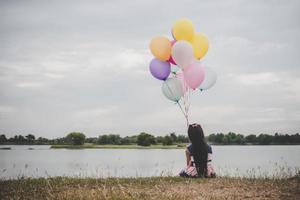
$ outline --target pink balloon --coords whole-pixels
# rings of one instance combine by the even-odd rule
[[[188,86],[185,81],[183,72],[179,71],[180,72],[177,72],[175,77],[179,80],[180,80],[180,81],[182,85],[183,92],[186,93],[187,89],[188,91]]]
[[[176,65],[176,64],[173,58],[172,57],[171,55],[168,61],[170,63],[174,65]],[[172,40],[171,42],[171,46],[173,46],[175,44],[176,40]]]
[[[187,84],[190,88],[194,89],[198,88],[203,81],[205,76],[205,71],[203,65],[198,62],[197,62],[190,64],[184,71],[184,77]]]

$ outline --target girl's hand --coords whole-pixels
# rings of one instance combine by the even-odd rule
[[[188,164],[188,168],[189,167],[193,166],[192,160],[190,160]]]

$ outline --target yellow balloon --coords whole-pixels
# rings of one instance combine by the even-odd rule
[[[165,61],[169,59],[171,55],[171,43],[169,39],[165,37],[161,36],[160,36],[153,38],[150,43],[150,49],[152,53],[156,58],[160,60]]]
[[[199,59],[203,58],[206,54],[208,50],[209,46],[209,42],[207,37],[204,35],[200,33],[196,33],[191,43],[192,43],[193,48],[194,50],[194,54],[195,58]]]
[[[186,19],[181,19],[177,21],[176,22],[173,27],[172,32],[173,35],[176,40],[181,40],[192,41],[194,36],[194,28],[193,24],[190,20]]]

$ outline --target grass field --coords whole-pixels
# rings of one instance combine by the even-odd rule
[[[176,177],[131,178],[113,178],[103,179],[81,178],[70,178],[58,177],[56,178],[25,179],[0,181],[0,199],[4,200],[9,199],[75,199],[109,199],[111,200],[124,199],[186,199],[190,200],[197,199],[286,199],[299,199],[300,195],[300,178],[280,179],[258,179],[236,178],[230,178],[224,177],[212,179],[192,179]]]

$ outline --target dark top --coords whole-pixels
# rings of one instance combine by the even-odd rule
[[[192,156],[192,144],[189,144],[187,147],[188,150],[191,156]],[[208,150],[209,151],[207,152],[212,154],[212,149],[210,145],[207,145]]]

